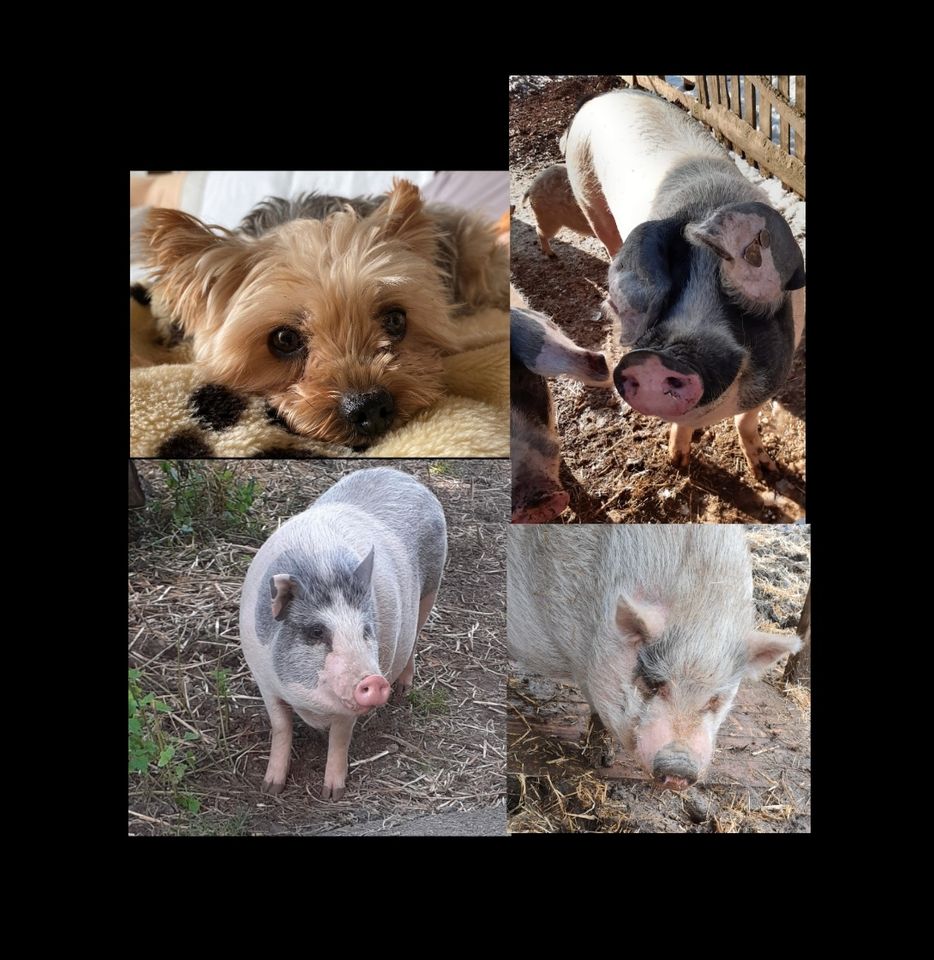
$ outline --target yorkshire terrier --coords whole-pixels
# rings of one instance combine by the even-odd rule
[[[153,293],[191,339],[194,359],[205,366],[211,380],[243,392],[265,396],[295,433],[361,449],[439,399],[443,392],[442,355],[457,351],[461,316],[487,306],[508,308],[508,252],[497,240],[496,228],[478,216],[438,204],[425,205],[415,184],[396,179],[388,195],[355,200],[311,194],[292,200],[273,198],[259,205],[233,233],[176,210],[153,208],[143,231],[141,252],[153,272]]]

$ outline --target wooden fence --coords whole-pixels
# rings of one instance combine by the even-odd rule
[[[801,197],[805,197],[805,103],[806,85],[804,76],[794,76],[794,98],[791,102],[791,76],[778,76],[776,86],[766,76],[681,76],[683,89],[668,82],[664,76],[623,76],[621,78],[633,86],[652,91],[684,107],[695,117],[713,129],[719,140],[757,167],[764,176],[774,175]],[[773,138],[773,111],[777,118],[776,142]]]

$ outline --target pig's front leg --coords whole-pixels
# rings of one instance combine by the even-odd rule
[[[290,706],[277,698],[263,696],[269,714],[272,728],[272,737],[268,764],[261,791],[266,794],[277,795],[284,789],[289,769],[293,729],[292,710]]]
[[[321,798],[325,800],[340,800],[344,794],[348,765],[348,750],[356,717],[338,716],[331,720],[325,775]]]
[[[773,478],[778,475],[778,467],[766,451],[761,439],[758,422],[758,416],[761,406],[749,411],[735,416],[734,421],[748,465],[758,480]]]
[[[669,437],[668,451],[671,464],[680,469],[687,469],[690,459],[690,450],[693,434],[693,427],[682,424],[672,424]]]

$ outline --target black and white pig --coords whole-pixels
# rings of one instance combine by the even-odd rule
[[[243,588],[240,610],[241,645],[272,722],[272,743],[262,792],[277,794],[284,788],[290,761],[293,710],[312,727],[330,730],[322,799],[340,799],[345,790],[350,739],[357,718],[388,701],[395,680],[404,694],[412,685],[414,673],[414,645],[435,601],[446,557],[446,523],[440,503],[430,491],[407,473],[383,467],[356,471],[340,480],[303,512],[286,522],[267,540],[250,565]]]
[[[728,712],[743,676],[755,675],[801,645],[798,636],[755,632],[751,564],[742,528],[728,525],[574,525],[555,527],[513,527],[507,531],[507,623],[509,656],[532,672],[574,683],[610,732],[633,753],[658,786],[679,790],[701,779],[711,760],[717,732]]]
[[[512,495],[512,523],[544,523],[561,514],[568,505],[569,497],[559,481],[560,452],[551,393],[545,377],[567,375],[589,385],[607,387],[611,385],[608,365],[603,354],[578,347],[546,315],[527,309],[513,307],[510,312],[511,353],[510,364],[510,392]]]
[[[668,453],[675,466],[687,466],[693,430],[733,415],[748,464],[758,478],[778,471],[758,436],[758,411],[785,383],[803,327],[805,271],[802,254],[785,219],[768,204],[765,194],[744,177],[723,148],[687,114],[656,95],[634,90],[616,90],[585,101],[573,119],[564,140],[570,182],[578,203],[611,257],[605,313],[616,325],[625,353],[614,371],[615,388],[635,411],[672,422]]]

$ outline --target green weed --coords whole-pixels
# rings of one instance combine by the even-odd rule
[[[194,534],[203,527],[239,529],[253,534],[261,532],[260,524],[253,518],[251,513],[256,493],[256,481],[253,477],[245,481],[239,480],[232,469],[212,464],[197,464],[180,460],[169,460],[160,462],[170,496],[168,508],[173,526],[182,534]]]
[[[152,693],[144,693],[140,684],[140,670],[128,669],[128,772],[146,783],[152,783],[171,792],[180,806],[192,813],[198,813],[200,802],[182,789],[184,778],[195,766],[194,752],[191,748],[191,742],[200,739],[197,733],[187,731],[180,738],[164,724],[164,715],[171,712],[171,708]]]
[[[444,689],[439,686],[432,690],[425,688],[414,688],[407,694],[407,699],[417,715],[424,716],[435,714],[447,714],[449,708],[447,695]]]

